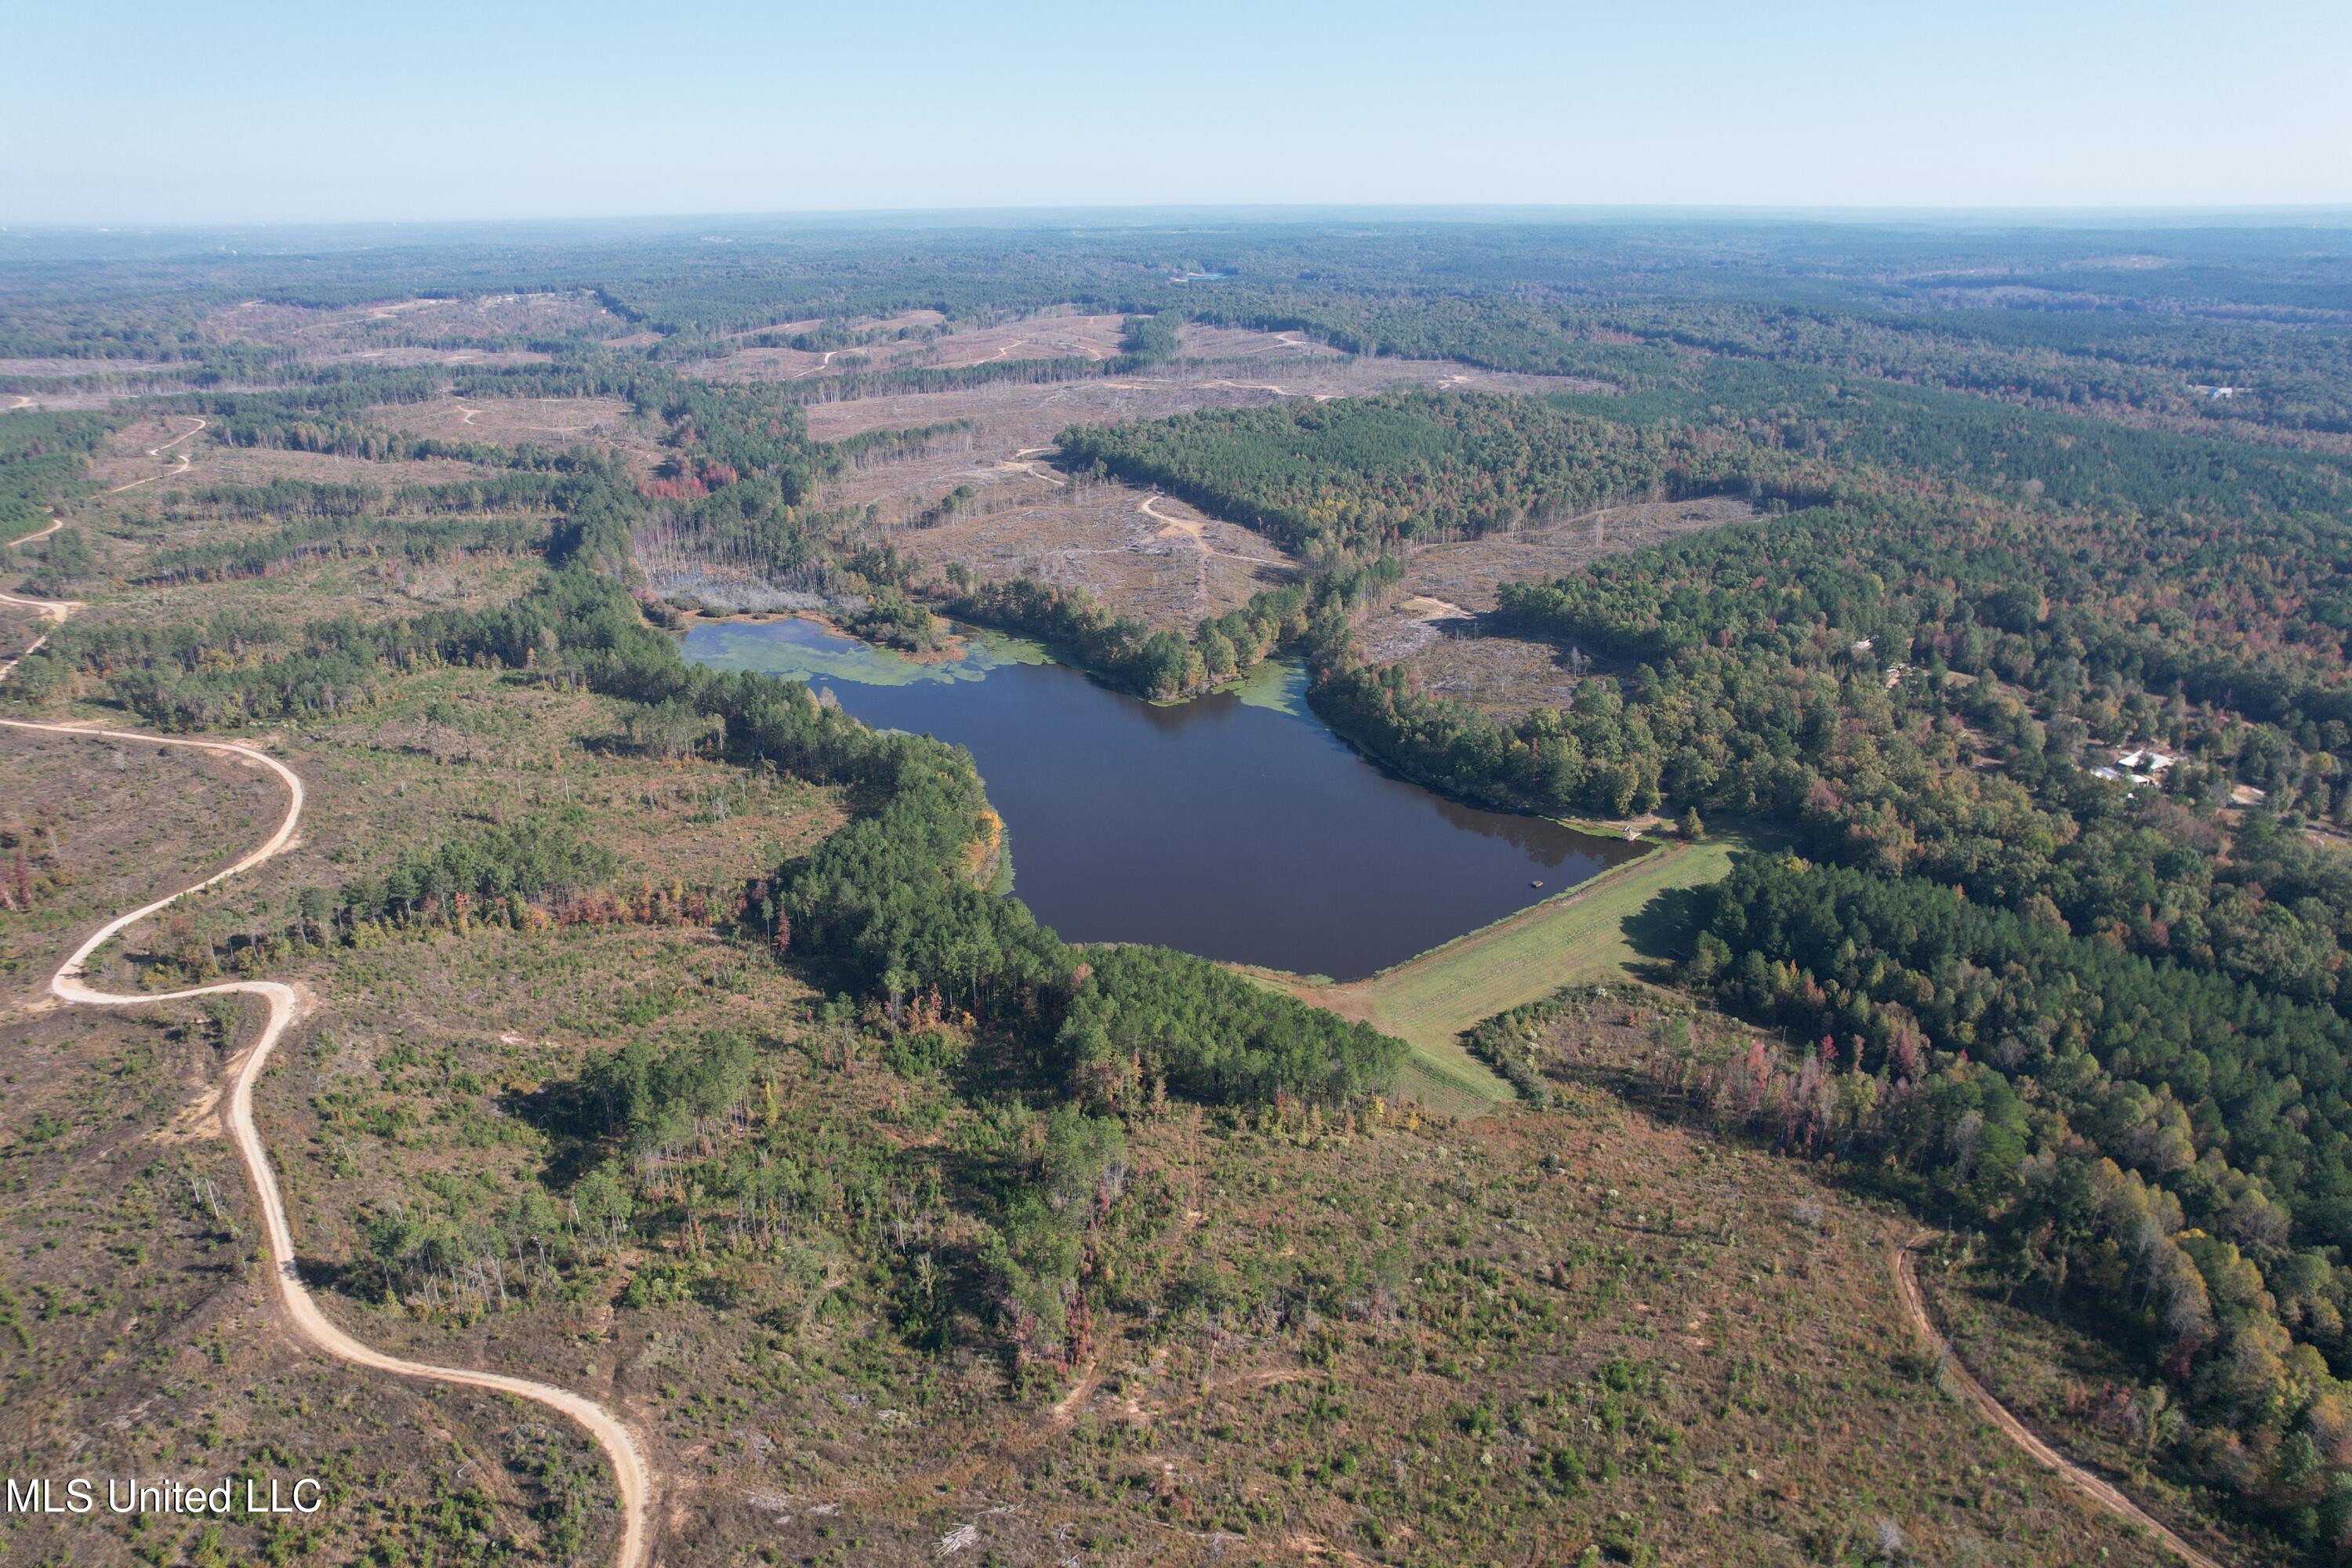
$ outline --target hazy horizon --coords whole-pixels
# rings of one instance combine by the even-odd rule
[[[0,255],[29,247],[66,247],[65,255],[110,255],[110,242],[214,251],[284,254],[465,242],[559,245],[701,238],[720,245],[889,232],[940,235],[987,230],[1109,233],[1196,226],[1207,230],[1359,224],[1399,229],[1452,225],[1672,231],[1681,229],[1874,228],[1921,236],[2035,230],[2155,235],[2208,230],[2258,230],[2352,234],[2352,204],[2289,206],[1846,208],[1524,204],[1348,205],[1206,204],[1184,206],[1072,206],[853,209],[691,214],[598,214],[452,218],[0,224]]]
[[[1459,8],[1433,28],[1424,12],[1384,5],[1284,10],[1206,0],[1182,13],[1113,14],[1062,3],[980,13],[928,4],[855,15],[715,5],[646,31],[640,13],[612,5],[404,6],[395,14],[250,5],[220,26],[156,5],[28,12],[1,72],[20,129],[0,198],[0,224],[70,228],[854,214],[1181,206],[1549,207],[1876,214],[2333,208],[2352,200],[2352,103],[2332,74],[2352,49],[2352,10],[2302,3],[2229,15],[2184,5],[1996,4],[1949,15],[1898,13],[1833,0],[1759,12],[1711,0],[1666,15],[1518,3]]]

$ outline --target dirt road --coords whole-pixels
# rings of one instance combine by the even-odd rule
[[[148,451],[149,456],[157,457],[185,441],[206,427],[207,420],[198,416],[190,416],[195,418],[195,424],[190,429],[175,438]]]
[[[53,515],[52,520],[47,526],[31,533],[8,542],[12,546],[32,542],[58,531],[63,526],[62,517]]]
[[[2055,1472],[2096,1506],[2145,1530],[2192,1568],[2221,1568],[2221,1563],[2191,1545],[2134,1502],[2116,1487],[2057,1452],[2006,1408],[1966,1369],[1930,1317],[1916,1277],[1918,1249],[1942,1233],[1924,1229],[1892,1254],[1899,1292],[1914,1328],[1942,1362],[1951,1383],[1980,1415],[2042,1466]]]
[[[409,1362],[374,1350],[350,1336],[330,1321],[299,1278],[295,1247],[277,1181],[252,1118],[252,1089],[289,1025],[308,1009],[306,997],[293,986],[275,981],[234,981],[165,993],[119,994],[95,990],[81,978],[91,953],[118,933],[186,897],[260,865],[294,844],[305,799],[303,781],[291,769],[254,748],[231,742],[183,739],[79,726],[0,719],[0,726],[47,733],[196,749],[229,755],[274,773],[289,792],[284,819],[268,841],[233,865],[204,881],[121,915],[92,933],[52,975],[50,991],[71,1005],[131,1006],[221,994],[251,994],[262,998],[268,1011],[264,1029],[244,1058],[234,1083],[228,1124],[261,1206],[280,1304],[299,1335],[331,1357],[367,1369],[406,1377],[484,1389],[530,1400],[573,1419],[603,1447],[612,1464],[625,1519],[617,1568],[644,1568],[649,1560],[648,1524],[650,1492],[646,1468],[633,1433],[604,1406],[570,1390],[504,1374]]]
[[[1285,397],[1296,395],[1278,384],[1245,384],[1222,378],[1197,383],[1201,387],[1222,387],[1236,390],[1261,391]],[[1339,394],[1318,393],[1307,395],[1317,403],[1333,400]]]
[[[1171,517],[1154,509],[1155,502],[1162,498],[1156,492],[1141,500],[1137,510],[1139,513],[1163,525],[1158,531],[1160,537],[1187,539],[1203,556],[1213,556],[1288,570],[1296,570],[1296,563],[1284,560],[1217,550],[1207,542],[1202,522]]]
[[[34,599],[0,592],[0,603],[33,610],[45,621],[62,626],[83,603],[79,601]],[[44,634],[29,643],[19,655],[0,662],[0,680],[5,680],[20,660],[46,645],[47,635]],[[14,542],[21,543],[53,533],[62,525],[62,518],[53,519],[49,527]]]
[[[184,474],[192,466],[192,458],[188,453],[183,452],[177,454],[178,468],[129,482],[124,485],[111,488],[108,493],[118,494],[154,482],[159,479]]]
[[[158,474],[148,476],[111,489],[108,493],[118,494],[152,483],[160,479],[184,474],[193,464],[189,452],[177,453],[178,467]],[[196,420],[192,427],[178,437],[147,451],[149,457],[160,457],[184,442],[206,427],[208,421],[199,416],[189,416]]]

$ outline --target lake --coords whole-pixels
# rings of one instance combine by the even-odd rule
[[[807,680],[868,724],[932,735],[970,748],[1006,826],[1019,896],[1066,940],[1162,943],[1208,957],[1342,979],[1359,978],[1500,918],[1640,852],[1639,847],[1538,819],[1470,807],[1391,775],[1353,752],[1306,707],[1296,665],[1266,663],[1236,688],[1176,705],[1152,705],[1104,688],[1022,639],[971,631],[961,661],[919,664],[803,620],[697,625],[685,639],[687,658],[715,668],[767,670]]]

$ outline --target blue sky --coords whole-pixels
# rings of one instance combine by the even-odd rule
[[[470,218],[982,206],[1268,203],[1494,203],[1896,206],[2264,205],[2352,203],[2352,4],[1843,3],[1431,4],[892,4],[621,5],[604,4],[160,5],[19,0],[0,48],[0,224]]]

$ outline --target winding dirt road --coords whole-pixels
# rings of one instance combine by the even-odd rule
[[[60,626],[83,604],[79,601],[35,599],[0,592],[0,603],[35,611],[42,620]],[[18,655],[0,662],[0,680],[5,680],[20,660],[46,645],[48,636],[45,633],[29,643]],[[48,527],[11,542],[20,544],[45,537],[57,531],[63,524],[62,517],[54,517]]]
[[[2004,1406],[1968,1371],[1929,1315],[1916,1274],[1919,1249],[1942,1235],[1935,1230],[1922,1230],[1892,1254],[1900,1295],[1914,1328],[1941,1362],[1952,1384],[1979,1413],[2039,1464],[2055,1473],[2098,1507],[2145,1530],[2192,1568],[2223,1568],[2217,1560],[2198,1550],[2108,1482],[2056,1451]]]
[[[113,488],[107,493],[118,494],[154,482],[158,479],[184,474],[192,465],[192,457],[187,451],[176,454],[178,467]],[[201,416],[191,416],[196,421],[190,429],[180,436],[147,451],[149,457],[160,457],[190,438],[206,427],[208,422]]]
[[[201,416],[190,416],[196,420],[189,431],[156,447],[148,449],[148,456],[157,457],[187,440],[206,427],[208,422]]]
[[[1296,570],[1296,563],[1286,560],[1251,555],[1216,549],[1207,542],[1202,522],[1171,517],[1154,509],[1154,503],[1161,498],[1158,491],[1140,501],[1137,510],[1141,514],[1164,526],[1158,531],[1160,537],[1181,538],[1189,541],[1202,556],[1234,560],[1287,570]]]
[[[307,998],[295,986],[274,981],[232,981],[166,993],[120,994],[95,990],[81,978],[90,954],[121,931],[188,896],[265,863],[294,844],[305,799],[305,784],[293,770],[254,748],[232,742],[176,738],[74,725],[0,719],[0,726],[32,731],[207,751],[233,756],[272,772],[289,791],[288,810],[274,834],[257,849],[206,880],[121,914],[88,937],[50,978],[50,991],[66,1005],[109,1007],[133,1006],[221,994],[253,994],[265,1000],[268,1020],[235,1079],[228,1124],[261,1205],[280,1303],[298,1334],[333,1359],[398,1376],[483,1389],[527,1399],[567,1416],[587,1431],[604,1451],[613,1468],[625,1517],[616,1568],[644,1568],[649,1560],[649,1487],[647,1468],[632,1431],[603,1405],[566,1389],[509,1375],[407,1361],[381,1352],[351,1337],[329,1320],[299,1278],[294,1245],[277,1180],[252,1118],[252,1089],[288,1026],[308,1009]]]
[[[54,514],[48,525],[34,532],[8,542],[11,546],[32,542],[58,531],[63,527],[63,518]]]

